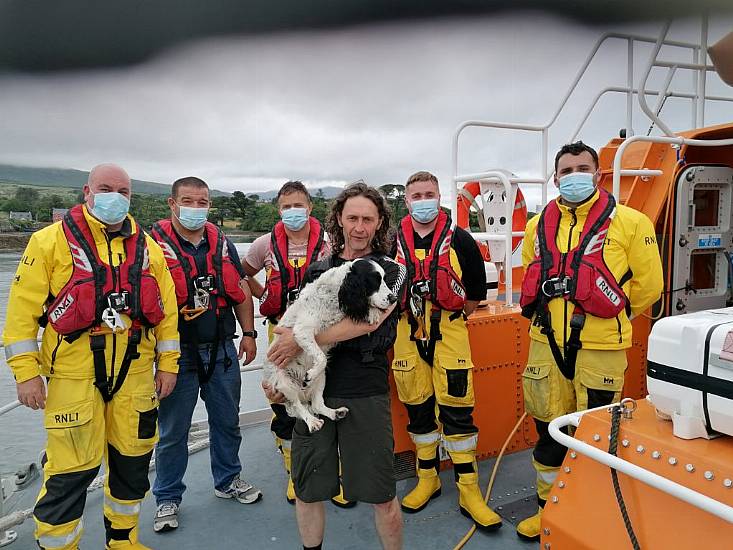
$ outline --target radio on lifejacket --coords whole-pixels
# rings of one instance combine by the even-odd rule
[[[198,290],[202,290],[211,293],[215,288],[215,279],[213,275],[207,275],[203,276],[199,276],[193,279],[194,288]]]
[[[107,295],[107,300],[108,306],[114,310],[118,312],[123,311],[130,308],[130,303],[129,298],[130,296],[128,291],[123,291],[121,292],[113,292]]]

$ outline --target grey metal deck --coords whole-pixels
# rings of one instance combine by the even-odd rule
[[[243,429],[244,440],[240,454],[245,468],[243,477],[263,489],[264,498],[255,505],[245,505],[214,497],[210,476],[208,451],[202,451],[191,456],[185,480],[188,486],[180,514],[180,527],[171,533],[157,534],[152,531],[152,517],[155,508],[152,494],[147,497],[142,506],[140,541],[154,549],[165,550],[244,548],[297,549],[302,547],[299,540],[293,506],[287,504],[284,498],[285,474],[280,456],[276,451],[267,425],[261,424]],[[511,520],[512,509],[523,508],[515,517],[514,523],[534,509],[534,472],[530,464],[529,451],[504,457],[494,486],[492,506],[506,516],[504,525],[498,532],[487,534],[477,532],[464,548],[471,549],[536,549],[537,544],[523,542],[517,538]],[[405,549],[450,550],[458,543],[472,524],[457,511],[457,493],[451,470],[441,473],[444,493],[419,514],[403,516],[405,524]],[[345,511],[328,503],[324,549],[367,549],[380,547],[373,525],[370,505],[361,504]],[[101,503],[103,493],[99,490],[88,495],[84,520],[85,531],[80,548],[84,550],[104,549]],[[33,521],[29,520],[17,528],[18,540],[9,546],[9,550],[30,550],[36,547],[32,537]],[[38,486],[38,482],[25,492],[15,509],[27,508],[32,505]],[[486,486],[493,464],[492,460],[480,463],[482,489]],[[413,478],[398,483],[398,496],[404,495],[414,484]]]

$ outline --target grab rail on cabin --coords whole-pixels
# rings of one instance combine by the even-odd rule
[[[486,128],[537,133],[541,135],[540,177],[508,178],[511,183],[541,185],[541,207],[547,203],[547,185],[552,176],[548,167],[549,131],[563,110],[603,44],[611,39],[627,41],[626,87],[607,87],[600,91],[591,103],[569,140],[575,140],[597,105],[601,97],[607,93],[625,93],[627,97],[626,106],[626,141],[621,145],[614,161],[614,180],[613,193],[618,198],[621,175],[646,177],[662,175],[659,170],[633,169],[620,170],[620,159],[627,143],[641,140],[641,136],[635,136],[633,129],[633,99],[636,94],[640,108],[652,124],[657,126],[672,141],[658,140],[663,143],[687,143],[691,145],[718,145],[711,141],[704,143],[700,140],[683,140],[675,137],[658,116],[666,97],[676,97],[691,100],[691,127],[705,126],[705,101],[733,101],[733,97],[706,94],[706,74],[716,69],[707,63],[708,19],[703,15],[699,44],[667,39],[671,21],[665,22],[657,38],[632,34],[608,32],[601,36],[578,71],[572,83],[549,121],[543,125],[471,120],[461,123],[454,132],[452,143],[451,207],[453,219],[457,219],[458,184],[477,180],[490,181],[479,174],[459,174],[459,143],[462,133],[468,128]],[[638,88],[633,87],[635,43],[645,43],[654,45]],[[693,71],[693,93],[670,91],[671,82],[678,68]],[[657,58],[663,45],[692,51],[693,61],[662,61]],[[658,91],[645,88],[654,67],[668,69],[663,87]],[[511,224],[507,224],[506,235],[473,233],[475,238],[486,240],[504,240],[509,244],[512,235],[519,236],[511,230]],[[647,95],[656,95],[658,99],[653,111],[647,103]],[[507,184],[497,173],[489,179]],[[511,269],[506,269],[507,283],[511,283]],[[507,304],[511,304],[511,295],[507,291]],[[507,260],[512,249],[507,246]],[[506,267],[512,266],[510,262],[504,262]],[[508,210],[513,206],[508,202]]]

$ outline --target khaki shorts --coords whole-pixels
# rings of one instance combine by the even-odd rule
[[[339,455],[341,463],[341,475],[345,499],[355,501],[377,504],[390,502],[396,496],[396,482],[394,472],[394,447],[389,394],[361,398],[325,398],[325,403],[328,407],[337,408],[343,406],[349,408],[349,414],[337,423],[326,419],[321,430],[310,434],[305,423],[298,418],[293,431],[291,473],[297,497],[304,502],[316,502],[328,500],[339,494]]]

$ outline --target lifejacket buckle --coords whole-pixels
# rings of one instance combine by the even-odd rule
[[[102,316],[102,321],[106,324],[110,331],[114,333],[118,333],[122,332],[127,329],[127,328],[120,315],[118,311],[112,307],[108,307],[103,311]]]
[[[571,316],[570,325],[571,329],[579,330],[583,329],[586,318],[585,314],[576,313]]]
[[[417,282],[412,285],[410,291],[413,297],[420,297],[425,296],[430,294],[430,280],[423,280]]]
[[[199,276],[193,279],[193,285],[196,290],[200,290],[204,291],[208,293],[212,292],[215,288],[215,280],[213,275],[208,275],[204,276]]]
[[[200,314],[209,309],[210,301],[210,295],[208,291],[202,288],[196,288],[193,299],[194,303],[194,311],[201,311],[196,316],[200,315]]]
[[[567,276],[563,278],[557,277],[545,280],[541,286],[541,290],[544,295],[549,298],[553,298],[565,295],[570,292],[570,288],[571,278]]]
[[[409,299],[410,309],[412,314],[415,319],[421,319],[424,315],[424,306],[422,297],[414,294]]]
[[[287,300],[288,306],[290,305],[297,300],[299,296],[300,291],[301,290],[296,288],[289,291],[288,290],[287,296]]]

